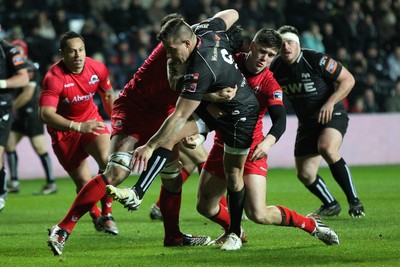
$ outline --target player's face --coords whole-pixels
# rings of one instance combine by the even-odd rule
[[[283,41],[281,51],[281,55],[284,60],[288,63],[291,64],[295,62],[299,55],[301,49],[299,43],[290,39],[283,38]]]
[[[188,43],[185,41],[174,41],[171,39],[164,42],[163,41],[163,46],[164,46],[167,52],[167,58],[171,58],[174,61],[178,63],[183,63],[188,59],[190,55]]]
[[[66,41],[66,45],[67,45],[61,52],[63,57],[63,61],[69,70],[74,73],[79,73],[82,71],[85,64],[86,55],[85,46],[83,42],[80,38],[73,38]]]
[[[275,57],[277,55],[278,51],[277,49],[261,45],[257,45],[256,43],[252,42],[250,46],[249,63],[250,61],[251,66],[246,66],[251,68],[248,70],[254,73],[258,73],[262,71],[267,67],[269,67],[269,66]]]

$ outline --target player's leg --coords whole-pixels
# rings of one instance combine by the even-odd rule
[[[220,199],[225,195],[227,185],[225,177],[219,177],[210,173],[205,169],[203,169],[200,175],[199,181],[199,185],[197,197],[197,211],[202,215],[206,217],[215,223],[220,225],[223,230],[224,228],[224,233],[216,239],[212,241],[212,244],[221,245],[225,242],[228,233],[230,222],[230,217],[229,213],[228,208],[220,203]],[[206,166],[206,168],[211,168],[211,165]]]
[[[169,142],[162,147],[157,148],[153,153],[147,164],[147,170],[143,171],[140,175],[138,180],[132,188],[128,190],[123,189],[119,189],[111,185],[107,187],[107,193],[112,196],[122,204],[129,210],[133,211],[138,209],[146,192],[150,187],[152,183],[157,176],[163,169],[168,161],[169,157],[171,156],[173,147],[181,140],[185,137],[199,132],[198,128],[196,121],[188,120],[185,125],[178,134],[173,137]]]
[[[55,180],[54,174],[53,173],[52,162],[47,150],[45,137],[44,134],[39,134],[32,137],[30,137],[30,141],[36,153],[39,157],[41,161],[46,177],[46,183],[41,190],[37,191],[32,194],[39,195],[43,195],[52,194],[57,192],[57,186]]]
[[[49,229],[49,239],[48,244],[56,255],[62,254],[66,239],[72,232],[76,224],[82,216],[92,209],[105,195],[106,197],[105,187],[111,182],[117,185],[123,181],[131,173],[129,166],[131,157],[128,156],[130,151],[132,151],[137,141],[134,137],[125,135],[114,135],[111,139],[110,152],[110,156],[106,170],[103,174],[99,174],[85,184],[78,194],[64,218],[56,225]]]
[[[5,148],[4,146],[0,144],[0,211],[4,209],[5,206],[8,193],[7,190],[6,178],[6,174],[5,169],[3,165],[3,156]]]
[[[333,128],[326,128],[322,130],[322,131],[318,140],[318,149],[320,153],[328,164],[333,177],[340,186],[345,194],[350,207],[349,212],[350,216],[358,218],[358,217],[365,216],[364,208],[357,194],[353,181],[351,174],[350,169],[344,160],[339,154],[339,150],[343,140],[342,135],[339,131]]]
[[[193,235],[185,234],[180,231],[179,222],[179,218],[181,202],[182,188],[181,164],[179,161],[179,155],[178,144],[173,148],[173,153],[166,166],[160,174],[162,181],[162,186],[160,196],[160,209],[164,216],[163,221],[165,233],[164,246],[192,246],[207,245],[211,240],[210,236]]]
[[[0,120],[0,129],[1,127],[0,136],[0,211],[4,209],[8,192],[7,191],[6,178],[6,174],[5,169],[3,164],[4,160],[3,161],[3,156],[8,139],[9,134],[11,130],[11,120],[9,119],[7,120]],[[11,114],[11,104],[10,107],[2,110],[3,114]]]
[[[241,223],[244,205],[245,191],[243,176],[244,164],[247,157],[248,149],[237,149],[231,148],[225,145],[224,158],[224,169],[227,180],[227,196],[229,212],[231,220],[227,239],[221,247],[222,250],[236,250],[241,248],[242,243],[240,239],[241,233]]]
[[[178,143],[179,149],[179,159],[183,166],[181,172],[182,179],[182,183],[186,183],[185,182],[193,171],[197,168],[199,175],[200,173],[208,154],[203,145],[200,145],[194,149],[188,148],[180,142]],[[150,218],[154,220],[163,220],[162,214],[160,210],[160,199],[158,199],[156,203],[151,206],[150,213]]]
[[[297,169],[297,176],[300,180],[306,187],[308,190],[321,200],[323,204],[315,213],[321,216],[332,216],[340,214],[341,208],[339,204],[330,192],[327,186],[322,178],[317,173],[322,160],[322,156],[318,155],[309,156],[305,156],[295,157],[296,171]]]
[[[18,178],[18,156],[16,152],[16,147],[18,143],[23,136],[22,133],[11,131],[7,141],[7,144],[5,149],[10,173],[10,179],[7,184],[7,188],[9,193],[18,193],[20,189],[20,182]]]

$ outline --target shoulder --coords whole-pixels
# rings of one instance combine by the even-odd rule
[[[224,20],[220,18],[210,18],[208,19],[203,21],[195,26],[194,31],[196,34],[200,34],[211,30],[214,31],[225,31],[226,29],[226,24]]]

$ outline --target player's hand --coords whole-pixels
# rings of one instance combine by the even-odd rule
[[[265,158],[267,157],[269,152],[271,148],[271,144],[270,146],[267,142],[262,141],[256,146],[251,157],[251,161],[255,161],[260,159]]]
[[[187,137],[186,136],[183,140],[182,138],[182,144],[186,147],[190,149],[194,149],[196,148],[203,143],[205,139],[204,136],[203,136],[199,134],[194,134],[194,135]]]
[[[329,103],[326,103],[321,107],[318,118],[318,123],[325,124],[326,124],[332,120],[332,116],[334,107],[334,105]]]
[[[79,124],[77,131],[86,134],[90,134],[99,135],[99,133],[95,131],[100,131],[105,129],[106,127],[105,123],[100,121],[97,121],[97,119],[93,119],[95,120],[90,120],[83,122],[82,121],[79,129]]]
[[[132,153],[131,168],[134,173],[140,173],[146,170],[147,170],[147,166],[148,162],[152,155],[154,150],[148,146],[146,144],[135,149]]]

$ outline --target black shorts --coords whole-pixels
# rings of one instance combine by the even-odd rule
[[[255,106],[251,112],[244,113],[237,116],[231,116],[221,117],[220,119],[216,119],[209,114],[206,109],[206,106],[201,104],[195,112],[205,123],[210,130],[211,131],[217,129],[221,130],[222,137],[225,144],[230,147],[233,148],[243,149],[250,148],[253,140],[253,134],[258,117],[258,106]]]
[[[44,134],[44,126],[40,120],[38,114],[37,110],[31,110],[33,111],[28,113],[26,112],[19,112],[14,120],[12,124],[12,131],[20,133],[31,138],[40,135]]]
[[[326,128],[333,128],[338,130],[344,138],[348,125],[349,119],[346,113],[345,115],[333,116],[332,120],[327,124],[323,125],[314,120],[307,123],[299,123],[299,126],[297,130],[294,153],[295,157],[303,156],[308,155],[315,154],[319,154],[318,149],[318,139],[321,131]]]
[[[10,131],[11,131],[12,117],[12,108],[11,101],[10,99],[2,98],[0,94],[0,146],[1,146],[5,147],[7,143]]]

